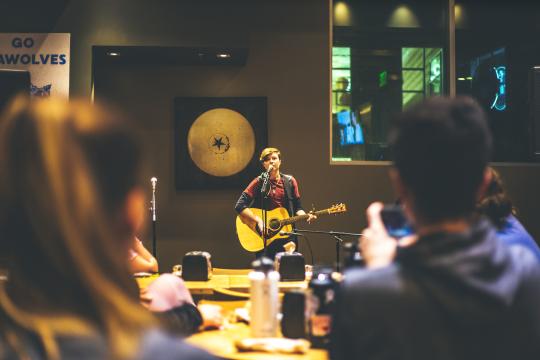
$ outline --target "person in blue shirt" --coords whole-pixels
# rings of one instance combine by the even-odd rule
[[[478,212],[488,217],[496,227],[497,231],[497,236],[506,244],[510,246],[519,246],[527,249],[533,253],[540,263],[540,248],[533,238],[516,217],[517,210],[513,205],[505,190],[500,176],[496,170],[489,168],[491,172],[491,180],[484,196],[477,206]]]

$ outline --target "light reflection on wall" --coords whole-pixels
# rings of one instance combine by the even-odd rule
[[[406,28],[415,28],[420,27],[420,23],[419,23],[418,19],[414,13],[408,6],[404,5],[400,5],[393,11],[387,23],[387,27]]]
[[[334,7],[334,26],[352,26],[352,14],[350,6],[346,2],[342,1],[336,1]]]
[[[455,24],[456,28],[460,28],[460,29],[469,27],[468,26],[468,21],[467,10],[464,6],[460,4],[456,4],[454,7]]]

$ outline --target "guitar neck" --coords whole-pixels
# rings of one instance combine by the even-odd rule
[[[292,224],[299,221],[304,220],[309,218],[309,214],[304,214],[306,215],[298,215],[284,219],[280,221],[282,225],[282,226]],[[329,208],[324,210],[320,210],[312,213],[318,217],[322,215],[325,215],[330,214]]]

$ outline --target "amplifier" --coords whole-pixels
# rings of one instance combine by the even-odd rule
[[[187,281],[206,281],[210,279],[212,275],[211,255],[207,252],[203,251],[192,251],[185,254],[183,258],[182,265],[182,278]]]

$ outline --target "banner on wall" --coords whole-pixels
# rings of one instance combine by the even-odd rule
[[[69,97],[70,40],[70,33],[42,33],[38,34],[26,33],[18,33],[8,34],[4,33],[0,35],[0,69],[6,69],[29,70],[31,78],[31,93],[35,96],[54,96]]]

